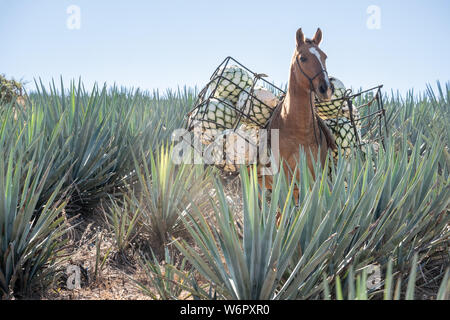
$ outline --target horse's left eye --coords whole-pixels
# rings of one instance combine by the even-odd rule
[[[302,56],[300,58],[301,63],[302,62],[306,62],[307,60],[307,58]]]

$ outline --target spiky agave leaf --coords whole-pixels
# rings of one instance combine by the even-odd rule
[[[173,129],[182,127],[183,119],[183,109],[187,110],[192,102],[193,93],[187,90],[174,93],[169,91],[166,97],[161,97],[155,92],[153,96],[135,91],[120,90],[115,87],[109,90],[105,86],[100,89],[95,85],[88,93],[80,82],[76,85],[72,83],[67,91],[62,82],[59,90],[53,82],[48,89],[41,83],[36,85],[36,92],[30,95],[30,106],[24,120],[32,124],[27,131],[30,138],[42,134],[47,138],[43,140],[39,158],[46,162],[50,151],[55,158],[53,171],[51,170],[47,186],[44,191],[43,198],[53,190],[55,183],[69,170],[69,179],[65,187],[72,187],[72,192],[70,206],[73,210],[82,211],[95,207],[100,200],[107,198],[108,193],[126,192],[124,188],[136,182],[132,154],[144,150],[156,150],[160,144],[169,139]],[[172,108],[180,108],[175,113]]]
[[[336,290],[335,297],[338,300],[342,300],[345,298],[348,300],[366,300],[374,298],[375,299],[379,298],[369,291],[367,284],[367,269],[363,268],[361,273],[355,276],[353,272],[350,272],[346,277],[347,286],[344,288],[341,280],[339,276],[335,278],[335,286]],[[393,261],[390,257],[387,269],[384,276],[383,300],[399,300],[401,297],[400,293],[401,279],[401,273],[398,277],[395,291],[394,293],[392,284],[394,284],[395,276],[392,271],[392,265]],[[418,267],[418,255],[415,253],[411,266],[411,271],[408,276],[408,284],[404,296],[405,300],[413,300],[416,286],[417,276],[416,271]],[[450,292],[448,278],[448,269],[443,278],[436,298],[439,300],[445,298]],[[331,299],[329,283],[324,274],[323,278],[324,298]],[[351,266],[349,270],[353,271],[353,266]],[[354,288],[356,288],[356,292],[355,294]]]
[[[164,247],[164,260],[160,261],[152,251],[151,254],[151,258],[144,257],[140,262],[152,286],[148,286],[141,282],[136,282],[143,292],[149,295],[152,299],[171,300],[177,300],[182,298],[181,295],[185,288],[189,289],[185,283],[189,281],[188,271],[185,270],[186,263],[186,259],[182,258],[180,262],[175,261],[174,255],[169,251],[168,247]],[[153,294],[156,289],[157,295]],[[189,291],[185,290],[186,294]]]
[[[219,182],[215,183],[220,206],[214,206],[214,217],[218,225],[211,227],[202,213],[197,210],[192,215],[185,217],[189,231],[202,253],[200,254],[185,241],[180,239],[175,242],[176,246],[199,271],[206,278],[219,287],[223,297],[235,299],[278,299],[292,296],[305,279],[312,274],[319,272],[321,266],[330,252],[332,237],[323,243],[317,244],[326,223],[321,224],[316,231],[317,236],[304,250],[303,258],[294,265],[294,269],[287,278],[284,277],[294,253],[298,248],[298,242],[314,197],[318,193],[311,193],[309,200],[297,211],[292,196],[293,184],[287,184],[283,174],[278,175],[274,180],[273,191],[270,204],[265,199],[264,192],[260,192],[255,169],[248,175],[246,169],[241,169],[242,196],[244,202],[243,215],[244,223],[243,238],[239,236],[239,228],[235,222],[230,204],[226,200],[223,188]],[[281,210],[281,222],[277,228],[277,210]],[[282,193],[288,194],[288,198],[281,198]],[[262,195],[262,202],[258,199]],[[317,190],[319,184],[315,184]]]
[[[142,223],[146,232],[159,242],[156,246],[161,246],[167,244],[171,237],[184,229],[180,217],[186,213],[192,200],[199,196],[201,189],[206,187],[208,180],[208,175],[201,165],[189,164],[182,164],[178,165],[172,161],[172,146],[168,145],[162,145],[156,154],[151,153],[148,161],[146,155],[142,149],[139,158],[134,156],[136,174],[138,181],[138,192],[142,193],[141,199],[142,215],[141,223]]]
[[[284,298],[312,298],[321,292],[321,270],[328,270],[331,274],[342,275],[353,262],[358,269],[372,262],[386,263],[385,257],[395,255],[397,268],[403,268],[410,263],[413,250],[429,254],[448,238],[449,218],[445,211],[449,197],[448,181],[439,176],[436,169],[442,145],[438,140],[425,155],[420,153],[420,145],[415,146],[409,156],[405,150],[409,146],[404,144],[403,152],[398,153],[395,144],[388,143],[386,151],[381,151],[375,158],[376,168],[374,168],[370,151],[364,157],[356,155],[348,162],[340,158],[329,180],[328,173],[315,165],[316,179],[309,172],[304,152],[300,156],[300,181],[295,182],[300,188],[298,210],[293,210],[293,200],[286,186],[280,189],[283,198],[274,187],[270,211],[263,196],[262,204],[258,206],[258,188],[254,178],[246,182],[246,172],[241,172],[243,188],[244,215],[244,235],[241,241],[220,183],[215,183],[221,205],[215,209],[216,228],[211,228],[199,212],[195,213],[196,223],[192,217],[186,218],[194,226],[187,228],[204,255],[200,255],[184,241],[177,242],[177,246],[206,278],[216,284],[222,286],[225,296],[237,299]],[[282,212],[282,218],[290,222],[290,230],[296,230],[293,234],[285,233],[283,237],[284,241],[294,234],[299,236],[289,240],[290,246],[283,247],[283,252],[290,257],[284,260],[275,253],[275,227],[270,222],[279,207]],[[331,245],[333,249],[333,255],[323,254]],[[282,222],[277,234],[285,232]],[[265,254],[272,254],[270,261]],[[278,280],[268,285],[267,281]]]
[[[336,233],[336,246],[327,267],[329,274],[342,275],[352,263],[358,268],[373,262],[387,264],[386,257],[394,255],[397,261],[396,268],[401,270],[411,263],[413,252],[418,251],[422,256],[431,254],[438,249],[441,244],[448,240],[448,232],[449,216],[445,209],[448,204],[449,192],[448,181],[437,175],[437,160],[442,146],[440,142],[436,142],[427,154],[421,155],[417,144],[410,156],[405,152],[398,154],[393,143],[388,146],[386,152],[382,151],[376,160],[377,167],[373,168],[372,161],[362,161],[357,157],[353,158],[350,163],[338,162],[336,170],[333,170],[331,184],[326,184],[319,194],[321,200],[315,214],[318,220],[328,212],[334,212],[333,218],[329,225],[329,234]],[[308,241],[308,231],[301,240]]]
[[[64,242],[60,238],[66,229],[63,224],[64,218],[60,215],[66,204],[65,200],[59,198],[59,193],[66,177],[63,176],[61,180],[42,207],[39,203],[40,196],[52,167],[52,162],[40,162],[37,156],[39,154],[36,147],[40,141],[33,141],[34,148],[26,149],[22,139],[22,135],[17,136],[11,135],[0,147],[0,282],[0,292],[2,297],[9,298],[18,294],[29,293],[32,289],[31,285],[38,279],[51,272],[51,268],[46,268],[56,257]],[[12,121],[7,116],[2,121]],[[27,152],[32,153],[29,159]]]
[[[124,254],[138,236],[138,235],[142,228],[140,221],[142,218],[142,211],[139,200],[131,195],[127,194],[124,194],[121,199],[110,196],[107,204],[102,208],[105,215],[106,221],[114,235],[117,248],[120,253]]]

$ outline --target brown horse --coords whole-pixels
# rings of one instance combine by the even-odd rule
[[[290,73],[287,92],[283,102],[279,104],[270,121],[268,129],[279,129],[279,154],[284,161],[283,168],[288,178],[292,178],[291,172],[296,166],[299,159],[299,153],[300,145],[305,150],[308,166],[313,174],[313,161],[317,161],[318,155],[323,166],[326,160],[327,149],[336,147],[333,136],[327,127],[315,113],[314,98],[314,93],[322,100],[329,100],[333,92],[327,73],[325,61],[327,57],[319,47],[322,39],[322,31],[318,29],[313,39],[306,39],[300,27],[296,34],[296,46],[290,68]],[[271,189],[272,179],[268,175],[259,177],[260,185],[265,180],[266,189]],[[274,159],[279,163],[280,159]]]

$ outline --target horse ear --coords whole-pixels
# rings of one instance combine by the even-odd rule
[[[322,32],[320,28],[318,28],[315,35],[313,39],[313,41],[317,46],[320,45],[320,44],[322,40]]]
[[[305,43],[305,37],[303,33],[301,28],[299,28],[296,33],[296,36],[297,46],[300,46]]]

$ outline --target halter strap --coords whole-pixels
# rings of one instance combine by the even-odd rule
[[[312,95],[313,91],[317,96],[317,93],[314,87],[313,83],[314,79],[318,77],[320,74],[325,73],[328,77],[328,73],[327,70],[323,69],[323,68],[315,75],[311,78],[306,74],[302,68],[297,55],[296,60],[296,62],[301,72],[308,80],[310,84],[310,95],[309,100],[310,108],[313,119],[315,118],[316,122],[317,120],[318,122],[317,115],[314,111],[313,104],[313,99]],[[319,131],[320,142],[319,144],[319,139],[317,138],[316,125],[314,121],[313,122],[313,129],[316,142],[319,147],[322,140],[322,136],[320,128]]]
[[[316,75],[314,75],[311,79],[302,68],[298,58],[298,55],[296,58],[296,62],[301,72],[308,80],[310,84],[311,89],[317,96],[317,93],[314,87],[313,82],[320,74],[324,73],[328,76],[328,71],[322,68]]]

